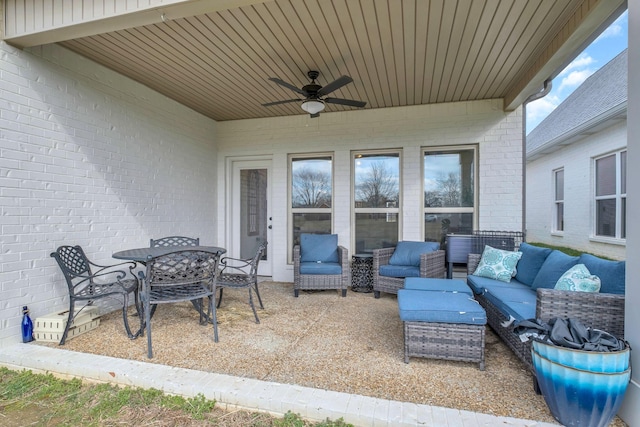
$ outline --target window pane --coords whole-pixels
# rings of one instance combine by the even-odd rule
[[[293,159],[291,163],[292,171],[292,208],[331,208],[332,188],[331,168],[332,162],[330,157],[310,159],[309,158]]]
[[[556,206],[556,231],[563,231],[564,229],[564,203],[557,203]]]
[[[621,210],[622,208],[621,217],[621,238],[626,239],[626,197],[621,199]]]
[[[560,200],[564,200],[564,170],[560,170],[555,172],[555,200],[560,201]]]
[[[331,233],[331,213],[293,213],[293,245],[298,245],[300,242],[300,233]]]
[[[596,196],[615,195],[616,193],[616,155],[612,155],[596,160]]]
[[[626,178],[627,160],[626,162],[627,157],[627,153],[628,152],[624,151],[620,153],[620,158],[621,166],[620,164],[621,174],[621,192],[622,194],[626,194]]]
[[[355,173],[355,208],[377,208],[398,207],[399,201],[399,154],[388,154],[356,155],[354,167]]]
[[[456,152],[434,152],[426,153],[424,159],[424,179],[425,207],[473,207],[474,197],[474,150],[463,150]]]
[[[356,248],[355,253],[367,253],[379,248],[395,246],[397,244],[398,228],[397,214],[375,213],[357,213],[355,216],[355,236]]]
[[[600,236],[606,236],[615,237],[616,227],[616,203],[615,199],[608,199],[604,200],[596,200],[596,228],[597,226],[596,234]]]
[[[441,243],[443,247],[446,238],[446,234],[450,233],[467,234],[471,234],[473,230],[473,213],[459,213],[433,214],[427,213],[425,216],[425,241],[436,241]]]

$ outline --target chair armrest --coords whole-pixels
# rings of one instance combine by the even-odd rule
[[[481,254],[470,254],[468,255],[467,266],[467,274],[470,275],[474,273],[477,268],[481,258]]]
[[[338,248],[339,262],[342,268],[344,274],[345,270],[348,272],[350,271],[350,261],[348,255],[348,250],[343,246],[338,245]]]
[[[295,245],[293,249],[293,254],[294,268],[296,271],[299,270],[300,262],[300,258],[301,254],[300,251],[300,247],[299,245]]]
[[[445,265],[445,251],[443,250],[434,251],[420,254],[420,277],[439,278],[443,278],[446,270]]]
[[[374,274],[377,274],[380,266],[389,264],[389,261],[395,250],[395,248],[391,247],[392,248],[373,249],[373,268]]]
[[[536,318],[546,321],[556,317],[565,318],[574,318],[580,320],[585,326],[603,330],[621,338],[624,336],[624,318],[625,296],[614,294],[568,291],[563,291],[552,289],[537,288]]]

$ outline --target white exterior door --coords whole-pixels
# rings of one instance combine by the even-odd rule
[[[232,173],[230,197],[231,210],[230,214],[231,236],[230,240],[231,244],[230,257],[248,258],[252,257],[259,239],[266,239],[270,244],[272,240],[271,199],[270,193],[271,181],[271,160],[239,160],[232,162]],[[259,263],[258,275],[272,276],[272,248],[268,245],[266,254]]]

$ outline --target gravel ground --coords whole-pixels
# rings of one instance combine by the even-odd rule
[[[131,341],[126,337],[119,311],[103,315],[97,329],[67,341],[65,349],[121,358],[331,390],[388,399],[454,408],[502,416],[555,423],[542,396],[533,393],[532,376],[526,368],[488,327],[486,339],[486,371],[479,371],[478,364],[417,358],[411,358],[409,364],[404,364],[403,333],[395,295],[382,294],[381,299],[374,299],[373,295],[349,291],[345,299],[336,291],[301,292],[299,298],[294,298],[292,283],[264,282],[259,285],[265,309],[257,311],[262,323],[256,324],[247,301],[247,291],[225,289],[222,305],[218,312],[220,342],[214,344],[212,327],[199,325],[197,313],[189,303],[161,305],[152,320],[152,331],[154,358],[150,360],[146,358],[146,338]],[[617,417],[611,425],[626,426]],[[138,318],[131,317],[132,327]],[[40,343],[51,347],[58,344]]]

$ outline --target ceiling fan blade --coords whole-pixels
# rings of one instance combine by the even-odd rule
[[[326,85],[317,91],[317,96],[324,96],[336,90],[349,83],[353,82],[353,80],[350,76],[343,75],[334,81]]]
[[[337,98],[326,98],[325,97],[324,102],[328,103],[358,107],[362,108],[362,107],[366,106],[366,102],[354,100],[345,99]]]
[[[278,78],[269,78],[268,80],[272,81],[293,91],[302,95],[306,96],[305,92],[289,83],[286,82]]]
[[[296,102],[300,102],[303,100],[297,99],[288,99],[290,100],[276,101],[268,103],[262,104],[261,105],[265,107],[283,104],[288,103]]]

